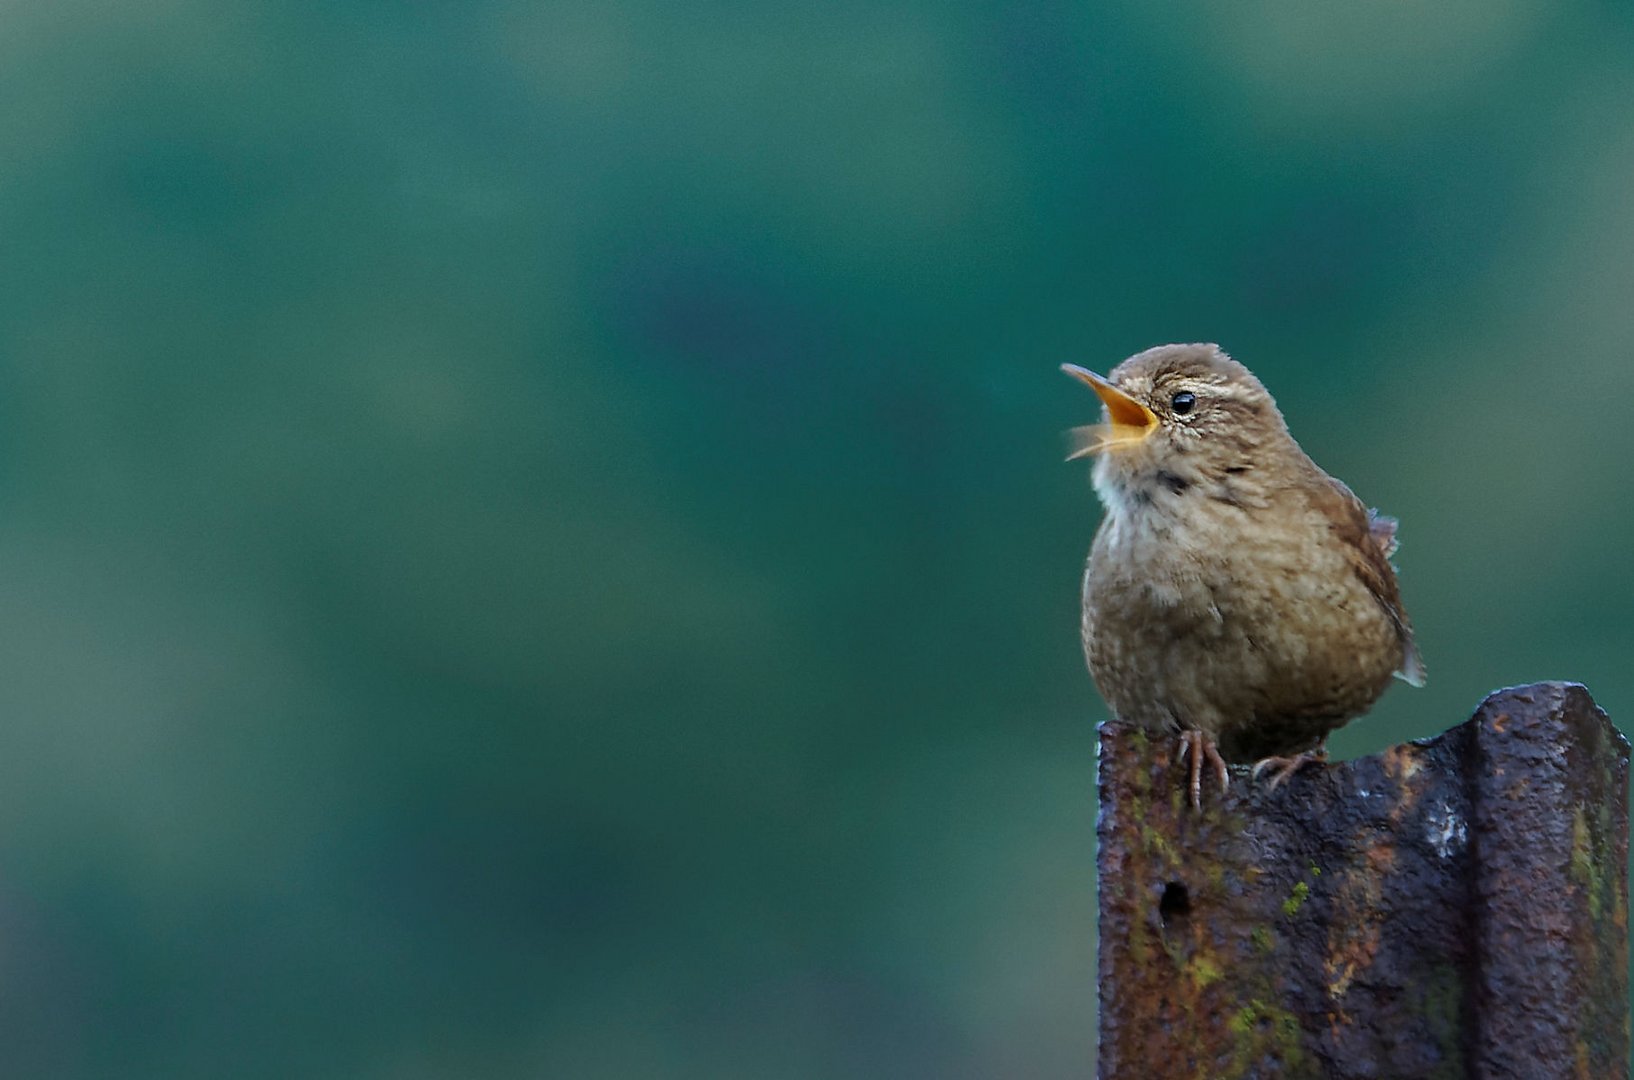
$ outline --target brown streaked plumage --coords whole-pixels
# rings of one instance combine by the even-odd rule
[[[1179,753],[1191,759],[1191,799],[1198,804],[1204,759],[1214,766],[1222,787],[1229,781],[1223,757],[1278,767],[1273,787],[1306,762],[1323,756],[1326,734],[1370,707],[1395,675],[1420,686],[1424,671],[1389,558],[1395,549],[1396,523],[1367,509],[1344,484],[1323,472],[1295,442],[1271,396],[1255,376],[1213,344],[1163,345],[1129,357],[1105,378],[1068,364],[1063,369],[1091,385],[1104,404],[1106,423],[1074,432],[1081,442],[1071,457],[1094,455],[1093,484],[1107,510],[1090,551],[1083,587],[1082,639],[1090,673],[1118,720],[1181,736]]]

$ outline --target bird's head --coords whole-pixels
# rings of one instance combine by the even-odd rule
[[[1213,344],[1162,345],[1131,356],[1103,377],[1077,365],[1061,365],[1066,373],[1090,385],[1103,404],[1103,423],[1072,430],[1073,448],[1068,460],[1094,455],[1098,458],[1093,477],[1104,499],[1114,491],[1156,485],[1177,493],[1197,484],[1230,481],[1250,485],[1265,479],[1264,470],[1282,457],[1281,449],[1294,445],[1274,400],[1255,376]]]

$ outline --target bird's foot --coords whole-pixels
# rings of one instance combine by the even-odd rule
[[[1219,753],[1215,739],[1205,731],[1187,730],[1180,733],[1176,761],[1184,763],[1190,755],[1190,794],[1194,809],[1201,811],[1202,774],[1205,760],[1214,767],[1222,793],[1229,787],[1229,773],[1226,763]]]
[[[1325,745],[1312,750],[1306,751],[1290,756],[1273,756],[1260,760],[1253,766],[1251,776],[1256,780],[1268,769],[1276,768],[1275,772],[1267,786],[1267,791],[1273,791],[1307,764],[1328,762],[1328,755]]]

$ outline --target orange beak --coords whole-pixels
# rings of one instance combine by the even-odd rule
[[[1062,364],[1061,369],[1069,375],[1089,385],[1106,407],[1109,423],[1074,430],[1075,440],[1083,436],[1083,444],[1072,452],[1066,460],[1072,460],[1121,446],[1137,444],[1145,439],[1157,428],[1158,418],[1153,411],[1115,386],[1103,377],[1078,365]]]

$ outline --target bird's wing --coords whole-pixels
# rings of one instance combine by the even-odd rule
[[[1426,673],[1410,621],[1402,605],[1395,570],[1389,559],[1397,549],[1397,521],[1365,507],[1343,482],[1327,476],[1328,484],[1315,486],[1320,493],[1320,509],[1335,534],[1342,542],[1353,570],[1384,610],[1396,628],[1403,650],[1403,661],[1396,675],[1414,687],[1424,685]]]

